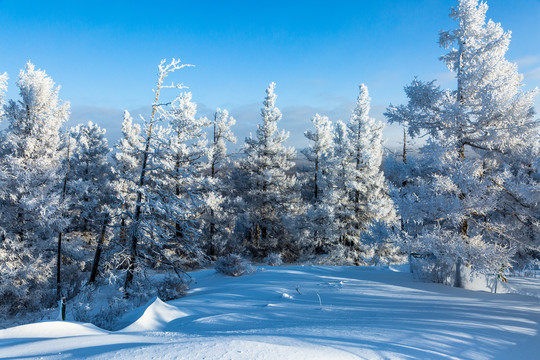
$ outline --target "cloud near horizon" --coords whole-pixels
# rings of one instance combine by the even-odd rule
[[[334,124],[338,119],[347,122],[355,104],[354,100],[340,103],[331,108],[318,107],[301,105],[279,107],[282,112],[283,117],[279,124],[279,128],[289,132],[290,136],[286,144],[301,150],[309,144],[303,133],[312,127],[311,118],[316,114],[328,116]],[[121,130],[124,109],[83,105],[72,105],[71,116],[65,127],[71,127],[81,123],[85,124],[91,121],[106,129],[109,142],[111,146],[117,143],[122,135]],[[254,134],[260,121],[260,111],[262,103],[253,102],[227,109],[237,122],[233,129],[238,141],[236,145],[231,145],[230,148],[238,150],[244,142],[245,137],[249,137],[250,133]],[[397,147],[401,134],[401,130],[399,126],[386,124],[384,134],[387,147]],[[385,122],[384,113],[386,106],[379,104],[373,104],[370,114],[377,120]],[[215,109],[200,103],[198,103],[198,115],[212,119]],[[139,121],[139,114],[145,116],[149,112],[147,107],[140,107],[128,110],[136,121]]]

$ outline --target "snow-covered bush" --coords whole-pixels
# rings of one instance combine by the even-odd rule
[[[69,312],[75,321],[91,323],[101,328],[109,330],[117,330],[126,324],[122,321],[125,314],[134,309],[145,304],[152,298],[157,296],[165,301],[175,299],[184,295],[188,288],[188,281],[172,276],[165,276],[162,280],[158,280],[154,277],[150,278],[144,277],[141,275],[136,277],[130,288],[130,295],[126,299],[124,288],[120,286],[121,281],[119,277],[112,277],[106,280],[102,278],[99,282],[85,285],[76,297],[68,302],[68,306]]]
[[[177,299],[184,296],[189,288],[188,282],[183,279],[176,276],[168,275],[162,280],[158,283],[157,288],[157,292],[158,296],[161,300],[166,301]]]
[[[109,330],[116,330],[118,321],[128,311],[138,306],[134,303],[134,299],[125,299],[124,292],[111,286],[107,286],[100,288],[93,285],[88,285],[82,290],[77,298],[73,303],[71,309],[71,313],[75,321],[91,323],[101,328]]]
[[[250,262],[239,255],[235,254],[232,254],[219,258],[215,265],[215,269],[217,273],[220,273],[228,276],[232,276],[236,277],[244,275],[250,273],[254,271],[252,267]]]
[[[383,221],[375,221],[370,225],[368,229],[361,234],[362,250],[360,256],[365,263],[377,266],[382,265],[397,264],[406,262],[406,256],[404,251],[397,246],[401,240],[396,229]]]
[[[22,312],[27,313],[50,307],[54,305],[54,301],[55,295],[52,289],[51,283],[51,279],[53,272],[53,265],[48,261],[24,244],[16,240],[14,241],[9,238],[5,238],[0,243],[0,315],[15,315]]]
[[[270,266],[279,266],[283,264],[283,261],[280,254],[276,253],[271,253],[263,259],[264,263]]]
[[[349,247],[342,244],[335,244],[331,249],[328,254],[317,257],[315,263],[322,265],[354,266],[355,265],[354,258],[354,254]]]
[[[455,264],[444,258],[437,258],[432,255],[430,256],[422,256],[420,257],[410,256],[409,263],[411,272],[415,278],[422,280],[422,281],[453,285],[454,281],[455,268]]]
[[[134,296],[126,298],[122,287],[119,285],[120,279],[116,277],[106,280],[102,279],[97,282],[84,285],[78,295],[70,301],[67,302],[68,312],[68,319],[70,314],[75,321],[91,323],[101,328],[109,330],[115,330],[118,320],[128,311],[144,303],[144,299]]]

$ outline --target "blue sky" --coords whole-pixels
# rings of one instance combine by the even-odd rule
[[[309,119],[318,111],[334,120],[347,120],[355,101],[360,83],[366,83],[372,98],[372,115],[381,120],[383,111],[391,103],[398,104],[406,102],[402,88],[416,76],[426,80],[437,79],[444,87],[454,87],[453,77],[437,58],[445,52],[437,46],[438,31],[456,27],[448,16],[449,10],[456,2],[451,0],[333,1],[163,1],[158,4],[148,1],[40,1],[0,0],[0,72],[9,72],[11,90],[7,97],[16,97],[14,82],[20,68],[29,60],[46,71],[61,88],[60,97],[72,104],[72,124],[92,120],[107,128],[111,141],[118,139],[123,109],[146,114],[152,101],[157,63],[162,59],[175,57],[197,66],[176,72],[170,79],[187,85],[199,107],[199,114],[209,116],[216,107],[227,108],[238,121],[235,131],[241,142],[256,126],[265,89],[270,81],[276,81],[277,103],[284,116],[280,126],[291,132],[289,144],[301,147],[306,144],[302,133],[311,126]],[[540,0],[489,0],[488,16],[512,32],[512,40],[507,58],[518,63],[527,88],[540,87]],[[395,129],[389,126],[384,133],[391,148],[399,141]]]

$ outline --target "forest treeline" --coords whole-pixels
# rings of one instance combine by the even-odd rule
[[[408,255],[420,264],[422,274],[433,281],[458,283],[461,266],[502,277],[508,269],[534,262],[538,256],[540,217],[539,123],[532,105],[537,91],[522,91],[522,78],[515,65],[504,58],[511,38],[498,24],[486,19],[487,5],[476,0],[461,0],[450,14],[459,24],[455,30],[440,33],[440,45],[449,51],[440,58],[456,76],[456,89],[442,89],[433,82],[415,79],[405,87],[408,104],[387,107],[386,120],[404,127],[403,151],[400,155],[383,152],[382,124],[369,116],[370,100],[367,87],[361,84],[355,108],[346,124],[315,113],[305,136],[311,145],[299,152],[285,144],[289,134],[278,127],[282,115],[276,104],[276,85],[272,82],[266,90],[255,135],[243,140],[241,157],[232,158],[227,149],[235,142],[233,115],[219,108],[211,119],[199,116],[191,93],[167,84],[186,65],[175,59],[160,62],[149,116],[136,121],[125,111],[120,141],[110,146],[102,128],[91,122],[67,129],[63,126],[69,117],[69,104],[59,99],[59,90],[48,75],[28,62],[16,81],[20,98],[3,102],[0,117],[7,126],[0,135],[0,303],[6,315],[49,307],[60,297],[72,298],[84,290],[90,294],[99,284],[113,286],[126,300],[154,287],[159,291],[182,290],[188,270],[200,268],[232,253],[257,261],[307,262],[328,264],[373,265],[401,261]],[[422,136],[428,140],[413,157],[407,152],[409,139]],[[147,273],[171,273],[159,284],[144,283]],[[0,101],[7,88],[7,74],[0,76]],[[295,166],[294,159],[301,155],[306,159],[304,166]]]

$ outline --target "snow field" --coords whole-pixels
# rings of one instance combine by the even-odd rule
[[[417,282],[406,269],[385,268],[308,266],[260,267],[255,273],[238,278],[226,277],[211,270],[193,272],[196,282],[186,297],[166,303],[157,299],[146,307],[135,310],[124,318],[127,327],[115,332],[104,331],[89,324],[51,321],[26,325],[0,330],[0,358],[5,359],[113,359],[393,359],[533,359],[540,347],[538,328],[540,321],[540,309],[537,298],[514,294],[497,294],[459,289],[437,284]]]

